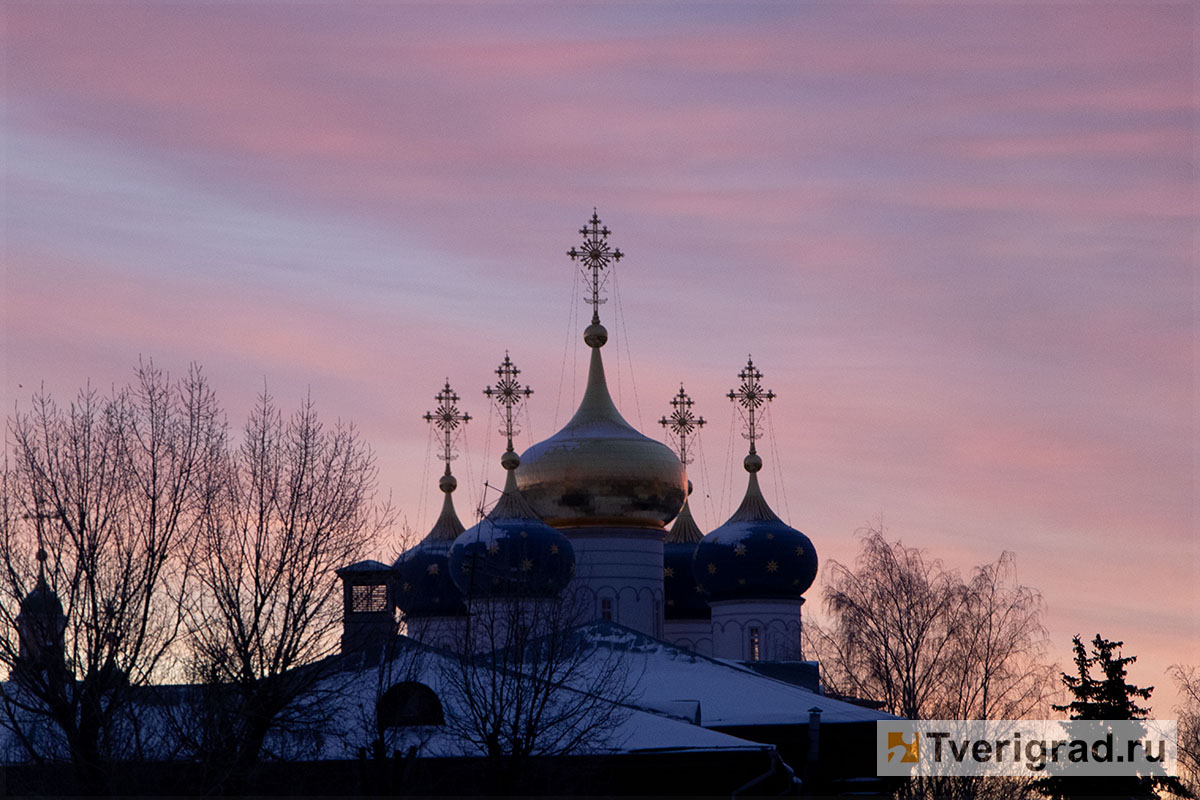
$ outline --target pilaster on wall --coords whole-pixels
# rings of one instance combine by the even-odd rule
[[[674,645],[702,655],[713,656],[713,640],[712,625],[710,620],[666,620],[664,639]]]
[[[712,613],[712,655],[719,658],[772,661],[803,660],[801,641],[801,608],[804,602],[803,598],[789,599],[744,599],[710,602]]]

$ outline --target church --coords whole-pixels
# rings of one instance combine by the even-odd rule
[[[741,505],[726,523],[704,536],[688,509],[687,438],[703,420],[695,417],[683,387],[672,401],[674,413],[661,421],[676,436],[679,452],[637,431],[618,412],[607,387],[602,352],[609,336],[600,318],[600,272],[624,254],[607,243],[609,232],[595,213],[581,232],[584,242],[567,253],[592,273],[592,319],[582,336],[591,353],[586,388],[577,411],[560,431],[519,455],[512,448],[513,415],[531,390],[520,387],[519,371],[507,354],[496,372],[498,381],[484,391],[507,421],[507,448],[500,462],[508,477],[500,501],[481,522],[465,532],[451,499],[458,482],[450,472],[452,433],[469,418],[459,412],[449,382],[435,398],[440,405],[426,416],[444,435],[446,470],[438,484],[445,497],[442,513],[426,537],[396,561],[385,583],[363,584],[371,564],[358,564],[342,573],[355,586],[347,612],[347,642],[356,639],[354,614],[384,612],[383,599],[403,616],[410,636],[431,644],[447,644],[460,638],[471,606],[497,597],[558,598],[566,591],[584,619],[609,621],[702,655],[742,661],[801,661],[802,596],[815,580],[819,561],[811,540],[774,514],[759,487],[758,415],[775,394],[762,388],[762,375],[751,359],[738,374],[740,384],[727,395],[744,410],[749,450],[742,463],[749,477]]]
[[[505,626],[570,624],[580,635],[580,646],[609,651],[617,642],[625,661],[637,661],[636,700],[622,699],[640,710],[732,737],[733,741],[690,742],[691,730],[661,731],[653,746],[658,752],[771,744],[786,755],[778,767],[815,778],[819,761],[828,763],[824,779],[860,780],[872,774],[874,721],[890,717],[870,708],[823,695],[817,663],[804,660],[801,639],[803,596],[817,578],[818,556],[811,540],[772,511],[758,482],[764,462],[757,450],[763,407],[776,396],[763,386],[761,371],[748,359],[727,397],[739,406],[746,425],[745,496],[728,521],[705,535],[689,512],[688,439],[705,421],[691,413],[692,401],[682,386],[660,423],[672,434],[676,450],[638,431],[621,416],[608,391],[602,352],[609,335],[599,316],[601,273],[624,254],[608,244],[609,232],[596,213],[579,232],[584,241],[567,253],[590,274],[592,319],[581,335],[590,351],[586,388],[576,412],[560,431],[518,454],[513,447],[514,416],[532,391],[519,382],[520,371],[507,353],[485,393],[504,419],[507,447],[500,460],[506,478],[501,498],[477,524],[465,529],[452,500],[458,483],[451,470],[453,436],[471,418],[458,409],[459,398],[447,381],[426,418],[442,435],[445,470],[437,484],[443,495],[442,511],[426,536],[389,565],[376,561],[360,562],[338,571],[345,587],[344,653],[373,649],[403,626],[404,638],[440,652],[460,653],[465,645],[492,649],[518,640]],[[840,752],[821,757],[818,736]],[[862,758],[847,757],[857,747]]]
[[[319,724],[273,731],[264,746],[279,759],[261,766],[258,789],[293,793],[490,794],[584,794],[771,795],[887,792],[888,786],[875,777],[875,722],[889,717],[865,702],[830,697],[820,684],[818,664],[804,659],[801,636],[805,595],[817,577],[818,555],[811,539],[772,511],[758,480],[766,464],[757,449],[764,407],[775,398],[750,358],[728,394],[745,421],[745,495],[729,520],[705,534],[689,511],[688,441],[703,423],[682,385],[662,423],[676,448],[640,433],[621,416],[609,392],[602,353],[609,336],[600,316],[601,273],[623,257],[596,213],[579,231],[583,242],[567,252],[589,278],[592,316],[581,336],[590,351],[586,388],[575,414],[557,433],[517,454],[513,441],[516,417],[531,393],[508,353],[484,393],[500,415],[507,445],[499,461],[506,478],[498,500],[472,527],[464,526],[453,503],[458,481],[451,471],[455,435],[468,420],[448,379],[425,418],[442,438],[441,512],[427,534],[390,564],[371,559],[340,567],[344,613],[339,653],[307,668],[321,669],[314,692],[333,701]],[[22,643],[51,654],[63,631],[62,605],[42,580],[21,605]],[[165,728],[199,698],[200,686],[180,685],[146,693],[141,725]],[[143,786],[178,794],[189,770],[185,753],[149,753]],[[488,765],[517,763],[522,775],[499,779]],[[0,751],[16,753],[16,742],[0,740]]]

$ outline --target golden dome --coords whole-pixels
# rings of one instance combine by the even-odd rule
[[[561,431],[523,452],[515,479],[522,494],[545,521],[554,527],[630,527],[662,530],[679,512],[687,496],[687,478],[681,461],[669,447],[638,432],[621,417],[608,392],[600,351],[607,337],[601,326],[594,322],[588,329],[587,342],[592,349],[587,388],[577,412]]]

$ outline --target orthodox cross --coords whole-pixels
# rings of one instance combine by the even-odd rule
[[[665,416],[659,420],[660,425],[664,426],[674,433],[678,438],[680,461],[686,466],[690,461],[687,456],[687,446],[686,437],[705,424],[703,417],[696,417],[691,410],[693,401],[681,385],[679,392],[670,402],[674,409],[670,416]]]
[[[600,297],[600,271],[606,268],[610,261],[618,261],[625,255],[618,249],[610,248],[607,239],[610,232],[608,228],[602,225],[595,208],[591,221],[578,231],[585,238],[580,248],[572,247],[566,254],[574,261],[581,261],[583,270],[591,270],[591,285],[593,312],[592,324],[599,325],[598,306],[604,302]]]
[[[487,387],[483,393],[495,402],[505,416],[505,426],[499,431],[507,437],[507,452],[513,452],[513,436],[520,432],[514,427],[513,416],[513,409],[524,399],[529,397],[533,392],[528,386],[522,388],[517,378],[521,371],[511,362],[507,351],[504,360],[495,372],[499,379],[494,386]]]
[[[452,451],[452,439],[459,426],[468,422],[473,418],[467,413],[461,413],[456,405],[460,398],[457,394],[453,392],[447,379],[444,387],[434,398],[439,404],[434,412],[427,412],[423,419],[432,424],[444,434],[444,451],[442,458],[446,463],[445,474],[450,476],[450,463],[455,457]]]
[[[34,501],[35,509],[34,513],[23,514],[23,519],[31,519],[35,521],[35,527],[37,543],[36,559],[38,563],[39,575],[38,580],[40,585],[45,585],[45,563],[48,558],[48,554],[44,547],[43,536],[43,521],[61,518],[58,513],[43,513],[41,509],[44,501],[41,496],[35,495]]]
[[[757,433],[755,415],[756,411],[775,398],[774,391],[764,391],[760,382],[762,374],[753,364],[752,358],[748,357],[747,365],[737,374],[742,382],[740,386],[730,391],[726,397],[738,404],[747,418],[749,433],[742,435],[750,441],[750,454],[755,456],[756,452],[755,440],[762,434]]]

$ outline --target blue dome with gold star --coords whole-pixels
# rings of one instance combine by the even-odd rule
[[[693,567],[696,578],[711,602],[740,599],[798,599],[812,584],[816,577],[818,564],[816,552],[807,536],[783,522],[771,509],[762,494],[757,475],[764,463],[756,451],[756,441],[759,437],[757,416],[775,396],[774,392],[764,389],[761,383],[762,374],[749,357],[746,366],[737,374],[742,383],[726,395],[743,410],[748,429],[749,451],[742,464],[750,476],[743,502],[729,520],[703,538],[697,548]]]
[[[817,553],[806,535],[783,522],[770,508],[760,490],[756,472],[751,471],[745,499],[728,521],[704,537],[696,549],[693,574],[710,601],[742,599],[793,598],[801,596],[814,582],[818,567]]]
[[[393,603],[409,617],[463,615],[467,613],[462,594],[451,578],[448,556],[453,542],[465,530],[454,510],[451,494],[456,483],[453,477],[445,475],[438,484],[445,494],[442,512],[429,533],[415,546],[401,555],[394,564]]]
[[[513,473],[509,470],[505,490],[487,517],[457,537],[449,552],[450,575],[458,588],[466,598],[500,597],[556,597],[566,587],[574,572],[575,561],[573,547],[563,534],[541,521],[517,489]]]
[[[443,435],[443,452],[441,457],[445,462],[445,470],[438,482],[438,487],[445,495],[442,510],[432,529],[417,545],[401,555],[394,564],[391,585],[392,603],[409,617],[466,615],[467,611],[461,593],[451,578],[448,557],[451,546],[464,529],[454,509],[452,495],[457,487],[457,481],[451,473],[450,465],[454,457],[453,444],[456,431],[473,418],[458,408],[459,396],[453,391],[447,378],[444,386],[434,397],[438,404],[435,410],[427,412],[423,418]]]

